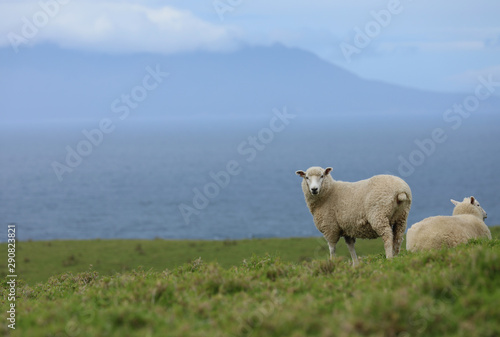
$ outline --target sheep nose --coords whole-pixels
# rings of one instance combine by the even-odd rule
[[[317,194],[318,192],[318,188],[315,187],[311,188],[312,195],[313,194]]]

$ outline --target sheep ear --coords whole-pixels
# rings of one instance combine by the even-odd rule
[[[303,171],[301,170],[297,170],[299,171],[296,171],[296,174],[302,177],[303,177],[307,174]]]
[[[474,206],[475,202],[475,199],[472,195],[470,198],[471,205],[472,203]]]
[[[455,206],[459,204],[459,202],[452,199],[449,200],[455,205]]]
[[[325,169],[324,174],[324,175],[328,175],[332,170],[332,169],[333,168],[329,167]]]

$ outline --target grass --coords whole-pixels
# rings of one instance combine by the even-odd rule
[[[251,255],[278,254],[284,262],[300,262],[305,260],[326,259],[329,253],[326,241],[322,238],[292,238],[288,239],[270,239],[206,241],[134,240],[99,240],[77,241],[51,241],[17,242],[16,247],[17,274],[29,284],[47,281],[50,276],[66,272],[78,273],[88,270],[90,266],[101,275],[112,275],[118,272],[130,271],[141,266],[148,270],[161,271],[167,268],[171,269],[200,257],[206,262],[216,262],[221,266],[225,268],[241,264],[243,260]],[[381,240],[358,240],[356,247],[359,256],[383,253],[383,244]],[[350,256],[343,240],[338,245],[338,256]],[[0,262],[0,278],[5,277],[7,260],[3,258]],[[0,251],[6,251],[6,244],[0,244]]]
[[[500,336],[500,227],[492,228],[493,241],[474,240],[457,248],[418,253],[403,252],[393,260],[385,260],[380,244],[369,248],[363,247],[381,240],[358,242],[360,255],[365,255],[360,266],[353,268],[345,251],[332,262],[326,260],[326,248],[319,248],[317,257],[314,249],[327,245],[314,239],[284,239],[216,242],[128,241],[97,241],[111,252],[105,255],[105,249],[80,255],[80,249],[93,245],[96,241],[54,242],[21,242],[18,255],[31,259],[26,265],[43,261],[36,249],[38,245],[46,245],[45,251],[55,248],[48,258],[57,258],[55,266],[66,271],[38,284],[34,277],[29,283],[18,280],[16,307],[16,330],[8,330],[6,320],[0,326],[0,335],[25,336],[353,336],[360,335],[383,336]],[[67,271],[98,257],[103,261],[82,272]],[[154,256],[167,258],[157,266],[145,264],[143,269],[132,266],[140,261],[152,261]],[[0,302],[6,308],[8,288],[4,281]],[[166,269],[161,263],[177,263],[173,256],[179,256],[180,264]],[[112,275],[110,269],[128,267]],[[24,266],[19,268],[19,275],[30,270]],[[190,256],[197,256],[188,263],[182,260]],[[73,244],[70,251],[63,250],[69,243]],[[120,246],[118,252],[112,253],[114,246]],[[375,253],[360,253],[374,248]],[[102,272],[97,270],[98,265],[105,266]],[[114,257],[109,264],[103,259]]]

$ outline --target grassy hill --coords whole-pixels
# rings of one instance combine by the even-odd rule
[[[87,271],[90,266],[101,275],[112,275],[118,272],[130,271],[141,266],[147,270],[162,271],[167,268],[171,269],[200,257],[206,262],[216,262],[224,268],[240,265],[243,260],[250,257],[254,254],[261,256],[267,253],[279,255],[283,262],[298,262],[322,259],[327,259],[329,253],[326,241],[321,237],[314,238],[264,239],[215,241],[167,240],[119,240],[49,241],[17,242],[16,247],[16,260],[17,274],[29,284],[47,281],[50,276],[67,272],[77,273]],[[380,254],[384,252],[382,239],[375,240],[357,240],[356,251],[360,257],[376,254]],[[342,239],[337,246],[337,255],[349,258],[349,254],[345,243]],[[0,278],[7,276],[7,260],[0,260]],[[500,226],[491,227],[493,237],[500,238]],[[6,251],[8,245],[0,243],[0,251]],[[401,247],[404,251],[405,241]]]
[[[404,252],[392,260],[385,260],[380,240],[360,241],[358,250],[363,257],[360,266],[353,268],[348,257],[338,256],[332,263],[326,260],[326,243],[314,239],[288,239],[229,241],[223,242],[115,241],[35,242],[20,242],[18,257],[29,260],[20,262],[16,304],[16,330],[8,330],[5,318],[0,326],[0,335],[25,336],[345,336],[362,335],[385,336],[500,336],[500,232],[498,227],[492,230],[495,239],[491,241],[476,240],[453,249],[419,253]],[[35,269],[41,271],[45,263],[66,271],[43,282],[32,276],[27,283],[19,279],[31,273],[29,266],[41,263]],[[1,289],[2,308],[7,308],[8,285],[4,282]],[[136,263],[150,261],[163,258],[156,266],[143,263],[144,268],[135,268]],[[166,263],[177,264],[176,253],[181,264],[167,269],[160,266]],[[85,272],[67,272],[85,266]],[[182,263],[191,256],[196,257],[188,263]],[[110,268],[123,269],[116,274]],[[90,268],[87,261],[95,262]]]
[[[279,255],[284,262],[298,262],[316,259],[327,259],[329,253],[326,241],[321,237],[313,238],[266,239],[213,241],[133,240],[98,240],[76,241],[50,241],[18,242],[16,246],[16,260],[17,274],[29,284],[47,281],[49,277],[60,273],[71,272],[75,273],[87,271],[91,264],[93,269],[103,275],[112,275],[118,272],[130,271],[141,266],[147,270],[163,271],[167,268],[171,269],[200,257],[206,262],[216,262],[221,266],[225,268],[238,265],[246,258],[251,257],[253,253],[260,256],[267,253]],[[358,240],[356,247],[359,256],[383,253],[383,241],[379,240]],[[338,256],[350,256],[343,240],[338,245]],[[0,277],[4,277],[6,273],[7,261],[0,261]],[[0,251],[6,251],[6,244],[0,245]]]

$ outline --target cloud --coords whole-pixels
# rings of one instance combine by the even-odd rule
[[[84,49],[94,49],[110,52],[143,52],[170,53],[195,50],[230,50],[237,45],[239,33],[237,28],[205,22],[187,10],[181,10],[166,6],[157,8],[140,4],[116,2],[81,2],[66,0],[46,0],[38,2],[29,1],[21,2],[9,2],[0,4],[0,46],[12,45],[12,40],[18,37],[17,42],[22,41],[22,45],[32,45],[44,42],[49,42],[65,47]]]
[[[451,80],[461,85],[462,85],[466,88],[472,87],[477,84],[479,77],[486,78],[492,78],[496,82],[500,82],[500,65],[495,65],[493,66],[487,67],[479,69],[472,69],[455,75],[450,77],[450,81]]]

